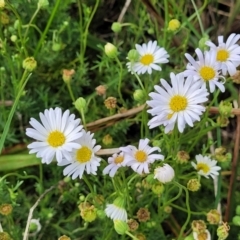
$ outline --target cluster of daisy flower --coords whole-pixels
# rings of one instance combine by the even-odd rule
[[[150,128],[153,128],[162,125],[165,127],[165,134],[172,130],[173,130],[176,122],[180,132],[183,132],[186,125],[193,127],[193,123],[196,121],[200,121],[200,117],[205,110],[205,107],[201,105],[208,101],[208,86],[210,93],[214,93],[216,86],[224,93],[225,89],[224,84],[226,75],[228,74],[232,76],[236,73],[236,69],[240,64],[240,47],[237,43],[240,38],[240,34],[231,34],[225,43],[222,36],[218,36],[218,45],[216,45],[210,41],[206,41],[206,46],[209,46],[209,51],[202,52],[198,47],[195,51],[198,59],[196,60],[189,54],[186,53],[185,55],[189,62],[183,72],[178,74],[170,73],[171,86],[166,80],[162,79],[160,80],[161,86],[155,85],[154,87],[156,92],[148,94],[152,98],[146,103],[151,109],[147,110],[153,117],[148,124]],[[156,41],[151,41],[146,44],[140,45],[136,44],[136,49],[139,55],[135,60],[128,63],[127,64],[129,71],[139,74],[147,73],[151,74],[153,69],[159,71],[162,69],[156,64],[163,63],[167,63],[169,56],[165,49],[158,46]]]

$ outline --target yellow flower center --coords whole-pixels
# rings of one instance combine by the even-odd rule
[[[170,108],[173,112],[178,112],[186,109],[188,102],[186,97],[184,96],[176,95],[172,97],[169,104]],[[168,115],[170,116],[167,117],[171,118],[173,114],[174,113]]]
[[[85,163],[91,160],[92,152],[92,150],[86,146],[82,146],[81,148],[77,150],[76,155],[76,157],[77,161],[81,163]]]
[[[48,137],[47,140],[47,141],[49,144],[51,146],[55,148],[63,145],[64,144],[66,139],[63,133],[57,130],[52,132],[51,132]]]
[[[147,155],[144,151],[140,150],[138,150],[135,154],[135,158],[138,162],[142,163],[146,161],[147,159]]]
[[[218,51],[217,54],[217,61],[225,62],[229,57],[229,52],[227,50],[223,49],[222,49]]]
[[[115,164],[118,164],[123,162],[124,158],[124,157],[119,155],[119,156],[116,157],[114,161]]]
[[[207,240],[208,238],[208,234],[205,232],[201,232],[203,233],[199,233],[198,236],[197,234],[198,240]]]
[[[207,164],[203,163],[198,163],[197,166],[197,171],[198,171],[202,170],[205,174],[209,173],[210,169],[210,168]]]
[[[215,71],[212,67],[204,66],[200,69],[199,73],[201,77],[202,77],[204,81],[208,81],[214,78],[215,76]]]
[[[144,65],[150,65],[152,62],[153,64],[154,58],[152,54],[145,54],[145,55],[141,57],[140,62]]]

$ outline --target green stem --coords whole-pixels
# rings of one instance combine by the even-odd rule
[[[90,183],[86,177],[87,176],[83,176],[83,179],[88,187],[93,196],[94,196],[94,192],[93,188]]]
[[[116,56],[116,61],[118,64],[120,68],[119,75],[118,89],[118,93],[120,98],[121,103],[124,105],[125,103],[122,97],[121,90],[122,76],[122,74],[123,70],[122,65],[118,58]]]
[[[86,122],[85,117],[84,110],[82,109],[80,110],[81,118],[82,122],[85,130],[87,130]]]
[[[29,29],[30,26],[37,15],[40,10],[40,6],[39,8],[38,6],[32,17],[30,20],[29,24],[27,24],[27,29],[26,30],[23,38],[24,42],[25,42]]]
[[[48,31],[53,20],[58,8],[60,4],[61,0],[56,0],[56,3],[51,13],[51,15],[47,23],[47,25],[44,30],[43,34],[42,34],[40,39],[37,45],[36,49],[34,53],[34,56],[35,58],[38,53],[42,44],[43,43],[47,33],[48,33]]]
[[[72,90],[71,85],[70,83],[66,83],[70,96],[73,102],[75,102],[75,98]]]
[[[23,176],[17,173],[9,173],[5,175],[1,178],[0,179],[1,182],[3,180],[10,176],[15,176],[19,178],[20,179],[34,179],[39,183],[40,183],[40,179],[34,175],[31,175]]]
[[[175,181],[174,184],[178,186],[179,188],[183,188],[186,194],[186,200],[187,214],[187,218],[185,222],[180,231],[178,238],[178,240],[182,240],[181,239],[183,235],[184,231],[186,228],[190,220],[191,214],[191,212],[189,202],[189,193],[187,189],[187,188]]]
[[[199,11],[198,9],[194,1],[195,0],[191,0],[192,3],[196,13],[198,20],[202,35],[203,37],[204,35],[204,30],[203,26],[199,13],[200,9]]]
[[[184,212],[189,212],[184,208],[183,208],[175,204],[172,203],[169,205]],[[206,212],[195,212],[191,211],[191,214],[194,215],[205,215],[206,217]]]
[[[9,130],[12,119],[18,105],[18,103],[26,85],[31,75],[31,73],[30,72],[26,78],[27,72],[26,70],[25,70],[20,81],[21,82],[23,82],[22,86],[20,84],[20,88],[13,105],[10,112],[8,116],[8,118],[3,131],[0,141],[0,154],[1,154],[4,144],[5,140]],[[25,80],[23,83],[24,78]]]
[[[126,231],[126,234],[132,238],[132,239],[137,240],[139,239],[133,235],[128,231]]]

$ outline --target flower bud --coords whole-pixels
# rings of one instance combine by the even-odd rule
[[[233,224],[237,226],[240,226],[240,216],[234,216],[232,220]]]
[[[106,93],[106,86],[103,85],[99,85],[99,86],[95,88],[97,95],[102,96],[104,96]]]
[[[11,204],[1,204],[0,207],[0,214],[5,215],[3,216],[7,216],[11,214],[13,209]]]
[[[75,70],[73,69],[69,70],[67,69],[63,69],[62,74],[63,81],[68,84],[72,79],[75,73]]]
[[[160,195],[164,192],[165,188],[163,183],[159,182],[155,184],[153,184],[151,189],[154,194]]]
[[[114,22],[111,27],[112,31],[116,33],[120,32],[122,30],[122,26],[121,23],[117,22]]]
[[[165,206],[164,208],[164,212],[168,214],[170,214],[172,211],[172,207],[170,206]]]
[[[95,220],[97,216],[97,209],[92,205],[91,205],[87,202],[81,202],[79,206],[80,214],[84,221],[89,222],[91,222]]]
[[[233,114],[231,114],[233,107],[232,108],[232,103],[231,103],[227,101],[221,101],[219,105],[219,111],[220,115],[224,116],[225,117],[229,117]]]
[[[39,0],[38,3],[38,8],[44,8],[48,6],[49,4],[48,0]]]
[[[217,239],[221,240],[224,240],[228,237],[230,228],[228,224],[226,223],[222,223],[222,225],[220,225],[217,229],[217,235],[219,238]]]
[[[83,111],[87,110],[86,109],[86,100],[83,98],[81,97],[77,99],[74,104],[76,109],[80,112]]]
[[[62,48],[62,44],[58,42],[53,42],[52,46],[52,50],[55,52],[57,52],[61,50]]]
[[[113,44],[109,43],[108,43],[104,46],[105,54],[110,58],[116,58],[118,53],[117,50],[117,49]]]
[[[126,230],[127,232],[129,228],[127,223],[123,221],[119,220],[114,220],[114,228],[117,233],[121,235],[125,234],[126,232]]]
[[[141,222],[145,222],[149,220],[150,218],[150,213],[148,209],[146,208],[140,208],[137,212],[137,217],[140,223]]]
[[[17,40],[17,36],[16,35],[12,35],[10,38],[10,39],[12,42],[16,42]]]
[[[133,94],[134,100],[141,103],[141,102],[145,101],[145,94],[143,90],[140,89],[136,89],[138,90],[135,90]]]
[[[115,109],[117,106],[117,99],[114,97],[108,97],[104,102],[105,107],[108,109]]]
[[[174,169],[168,164],[163,164],[163,167],[157,167],[154,171],[154,178],[157,179],[158,179],[158,181],[162,183],[166,183],[170,182],[174,179],[175,175]]]
[[[206,229],[206,225],[204,221],[202,220],[193,220],[191,225],[193,232],[200,233],[205,231]]]
[[[112,145],[113,140],[111,136],[111,135],[108,134],[104,136],[102,140],[102,142],[105,144],[103,145],[109,146],[107,145]]]
[[[207,221],[211,224],[215,224],[215,225],[219,224],[220,220],[221,217],[219,212],[215,209],[210,210],[207,214]]]
[[[207,34],[203,34],[205,35],[199,40],[199,44],[198,45],[201,50],[207,50],[208,46],[207,48],[206,42],[209,40],[209,36]]]
[[[180,20],[174,19],[172,19],[168,24],[168,30],[171,31],[175,31],[179,29],[181,25],[182,24],[178,21]]]
[[[137,62],[138,61],[140,56],[137,50],[135,49],[133,49],[129,51],[128,54],[127,59],[131,62]]]
[[[65,235],[62,236],[57,239],[60,240],[70,240],[72,239]]]
[[[12,239],[8,233],[6,232],[0,232],[0,240],[12,240]]]
[[[128,226],[130,231],[133,232],[137,230],[139,226],[139,223],[134,219],[129,219],[127,222]]]
[[[102,220],[103,219],[106,217],[106,214],[104,210],[97,210],[97,217]]]
[[[193,235],[194,239],[201,240],[211,240],[211,236],[209,231],[207,230],[197,233],[198,232],[193,232]]]
[[[28,72],[32,72],[37,66],[37,64],[36,60],[32,57],[29,57],[25,59],[22,64],[23,68],[27,70]]]
[[[185,151],[178,151],[177,156],[177,162],[181,164],[189,163],[188,162],[188,161],[190,158],[189,154]]]
[[[221,126],[219,127],[224,127],[228,126],[229,122],[229,119],[226,117],[222,116],[218,116],[217,119],[217,124]]]
[[[236,214],[240,216],[240,206],[239,204],[236,208]]]
[[[201,186],[201,185],[198,179],[190,179],[187,184],[187,188],[189,191],[193,191],[194,192],[199,190]]]

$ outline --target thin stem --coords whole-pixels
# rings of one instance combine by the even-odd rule
[[[118,93],[120,98],[121,103],[124,104],[125,104],[125,103],[122,97],[121,88],[122,78],[122,74],[123,70],[122,65],[118,58],[116,56],[116,61],[118,64],[120,68],[119,75],[118,89]]]
[[[47,34],[53,20],[58,8],[60,4],[61,0],[56,0],[56,3],[51,13],[51,15],[47,23],[47,25],[44,30],[43,34],[41,36],[40,40],[38,42],[36,49],[34,53],[34,55],[35,57],[38,53],[42,44],[43,43],[46,36],[46,34]]]
[[[0,179],[1,182],[3,180],[10,176],[15,176],[21,179],[34,179],[39,183],[40,183],[40,179],[34,175],[31,175],[23,176],[17,173],[9,173],[5,175],[1,178]]]
[[[187,189],[187,188],[175,181],[174,184],[178,186],[179,188],[183,188],[186,194],[186,200],[187,214],[187,218],[185,222],[180,231],[178,238],[179,240],[181,239],[185,229],[186,229],[187,226],[190,220],[191,214],[191,212],[189,202],[189,193]]]
[[[40,7],[38,6],[31,19],[30,20],[29,24],[27,24],[27,29],[26,30],[23,38],[25,42],[29,29],[29,28],[35,18],[40,10]]]
[[[192,3],[196,13],[198,20],[202,35],[203,37],[204,33],[204,29],[203,26],[199,13],[199,11],[194,1],[195,0],[191,0]]]
[[[183,208],[178,205],[172,203],[169,205],[184,212],[189,212],[184,208]],[[194,215],[205,215],[206,217],[206,212],[195,212],[191,211],[191,214]]]
[[[94,194],[94,190],[87,178],[84,176],[83,175],[83,179],[88,187],[92,194],[93,196]]]
[[[81,117],[81,119],[83,123],[84,129],[87,130],[86,122],[85,117],[84,111],[82,108],[80,111]]]
[[[66,83],[70,96],[73,102],[75,102],[75,98],[72,90],[71,85],[70,83]]]
[[[18,105],[18,103],[26,85],[31,75],[31,73],[28,74],[26,70],[25,70],[20,81],[21,82],[25,79],[24,83],[22,84],[21,88],[20,88],[13,105],[10,112],[8,116],[8,118],[3,131],[0,141],[0,154],[1,154],[4,144],[5,140],[9,130],[12,119]],[[26,76],[27,74],[27,78]]]
[[[126,234],[132,238],[132,239],[137,240],[139,239],[133,235],[128,231],[126,231]]]

